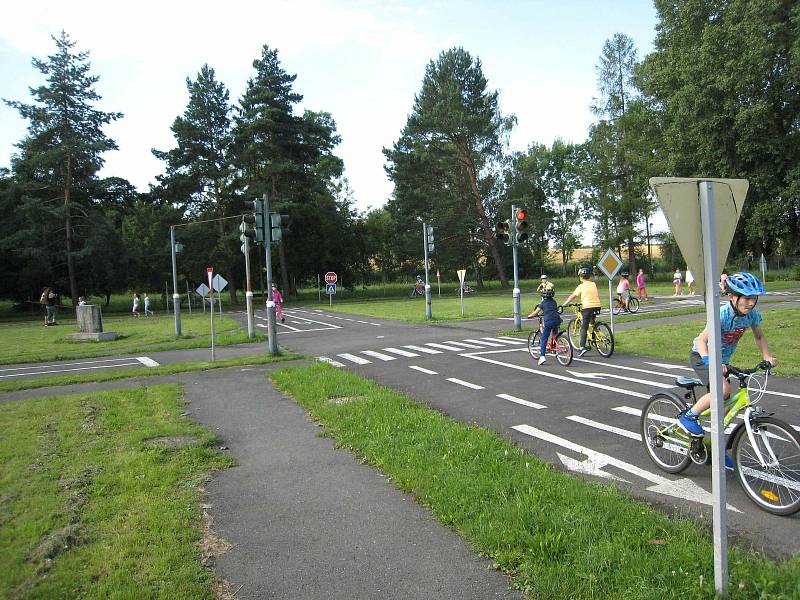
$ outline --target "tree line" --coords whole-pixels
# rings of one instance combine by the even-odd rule
[[[555,267],[566,273],[586,222],[592,222],[593,248],[618,248],[631,270],[652,265],[638,249],[652,237],[648,226],[657,208],[646,181],[652,176],[746,177],[751,187],[732,246],[732,254],[797,254],[800,246],[800,5],[787,0],[655,0],[658,18],[654,50],[640,60],[632,39],[620,32],[604,42],[597,63],[597,94],[590,105],[596,119],[582,142],[555,139],[550,145],[531,143],[525,151],[510,151],[508,141],[517,119],[499,111],[500,91],[490,89],[481,61],[463,48],[450,48],[428,63],[404,128],[392,146],[383,150],[386,173],[395,190],[384,206],[363,214],[356,211],[341,159],[334,153],[340,137],[331,113],[296,109],[302,97],[292,89],[296,77],[282,69],[277,50],[265,45],[236,104],[210,65],[203,65],[194,79],[187,79],[188,104],[172,125],[175,148],[153,151],[165,167],[146,193],[119,177],[99,178],[103,153],[117,149],[102,127],[123,115],[99,110],[88,58],[64,32],[55,39],[56,53],[33,63],[47,82],[31,90],[32,104],[6,99],[30,125],[7,171],[0,173],[0,276],[8,298],[36,297],[41,286],[53,283],[73,296],[136,289],[159,289],[170,276],[168,228],[173,224],[184,250],[178,261],[184,278],[212,263],[229,278],[234,298],[244,276],[235,217],[242,212],[242,200],[269,194],[273,210],[290,215],[290,233],[274,250],[276,277],[287,292],[331,269],[350,285],[411,275],[421,270],[422,221],[436,226],[436,248],[431,262],[444,273],[467,267],[474,278],[495,277],[507,285],[512,253],[494,237],[495,225],[509,216],[512,204],[528,209],[530,236],[520,256],[524,276]],[[554,249],[560,258],[557,265],[547,264]]]

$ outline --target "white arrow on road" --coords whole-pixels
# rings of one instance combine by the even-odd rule
[[[645,363],[659,368],[670,369],[676,369],[690,371],[694,370],[690,367],[682,366],[669,364],[656,362],[652,362],[644,361]]]
[[[673,480],[645,470],[626,462],[579,445],[539,429],[524,424],[511,427],[516,431],[559,446],[587,456],[588,465],[582,468],[582,472],[593,474],[591,470],[599,470],[605,466],[615,467],[655,484],[645,489],[649,491],[670,496],[684,500],[689,500],[711,506],[713,501],[712,495],[690,479],[684,478]],[[742,512],[728,504],[727,509],[736,512]]]
[[[584,461],[580,461],[557,452],[558,457],[569,470],[581,473],[614,480],[630,483],[629,481],[601,470],[608,463],[599,462],[590,457]]]
[[[588,373],[583,373],[566,369],[568,370],[566,371],[577,378],[598,379],[604,379],[609,377],[637,383],[639,383],[665,389],[670,389],[674,387],[674,385],[661,383],[648,380],[624,376],[611,373],[600,373],[596,372]]]

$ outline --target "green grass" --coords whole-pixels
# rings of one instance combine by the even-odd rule
[[[127,598],[212,599],[213,573],[202,566],[198,544],[201,538],[200,487],[212,470],[229,467],[232,462],[217,451],[218,439],[180,414],[184,403],[179,386],[165,385],[121,391],[43,398],[0,404],[0,522],[0,598]],[[147,441],[164,436],[192,436],[194,443],[182,448],[166,448]]]
[[[256,365],[299,359],[302,355],[290,354],[283,354],[276,356],[264,354],[236,358],[223,359],[212,362],[208,361],[195,361],[163,365],[156,367],[135,367],[120,369],[96,371],[56,376],[46,376],[4,381],[0,383],[0,392],[7,392],[47,387],[101,382],[140,377],[153,377],[188,372],[240,366]]]
[[[693,340],[705,326],[704,315],[686,322],[664,325],[642,326],[635,329],[619,332],[615,337],[618,351],[622,353],[662,358],[676,361],[682,364],[687,363]],[[800,338],[797,333],[800,322],[800,309],[782,309],[761,313],[764,317],[761,327],[768,339],[770,350],[780,361],[775,374],[790,377],[800,377]],[[751,367],[761,360],[751,332],[747,332],[740,340],[732,361],[734,365],[742,367]]]
[[[182,336],[176,339],[172,316],[158,316],[150,318],[117,317],[103,318],[104,331],[116,331],[121,337],[114,341],[102,342],[73,342],[66,339],[66,334],[78,332],[74,319],[58,319],[59,325],[54,327],[44,327],[43,322],[12,322],[0,323],[0,337],[6,341],[0,348],[0,364],[35,362],[94,357],[190,348],[210,347],[210,317],[201,313],[181,316]],[[228,317],[215,318],[215,344],[221,346],[249,342],[246,331],[240,331],[240,323]],[[263,341],[264,336],[257,334],[254,341]]]
[[[713,548],[708,531],[684,519],[671,519],[638,502],[626,498],[610,485],[598,485],[576,479],[552,468],[489,431],[460,423],[416,404],[400,394],[348,373],[318,363],[309,367],[283,369],[270,375],[276,385],[292,396],[325,426],[326,434],[363,461],[384,472],[399,489],[412,494],[445,525],[457,531],[512,578],[513,586],[525,591],[531,598],[615,599],[642,600],[713,598]],[[800,558],[777,563],[733,547],[730,551],[731,599],[760,598],[785,599],[800,597]]]

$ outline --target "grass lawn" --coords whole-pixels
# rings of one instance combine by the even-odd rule
[[[174,320],[170,314],[148,318],[118,317],[103,318],[104,331],[116,331],[121,337],[116,340],[107,342],[73,342],[66,339],[66,334],[78,332],[75,319],[58,318],[59,326],[46,327],[39,321],[0,323],[0,337],[7,342],[0,347],[0,364],[5,364],[59,360],[187,348],[210,347],[210,317],[201,313],[181,316],[182,335],[179,339],[175,337]],[[215,344],[221,346],[248,342],[247,331],[240,331],[240,324],[229,317],[215,317]],[[256,341],[263,341],[264,336],[256,333]]]
[[[513,586],[536,598],[656,600],[714,598],[713,547],[709,531],[685,519],[667,517],[618,493],[614,486],[589,483],[552,468],[492,432],[454,420],[419,405],[400,394],[355,375],[321,364],[275,371],[270,378],[315,416],[339,445],[382,472],[401,490],[411,494],[445,525],[457,531],[512,578]],[[787,599],[800,597],[800,557],[777,563],[734,547],[730,549],[730,599]]]
[[[201,486],[211,470],[229,467],[232,461],[218,452],[216,437],[181,415],[183,403],[181,390],[175,384],[90,394],[42,398],[0,404],[0,525],[0,598],[126,598],[213,599],[214,575],[201,564]],[[187,446],[173,447],[156,439],[167,437],[186,440]]]
[[[673,323],[666,325],[642,326],[635,329],[619,332],[616,336],[617,351],[622,353],[663,358],[686,364],[694,337],[705,327],[705,315],[698,315],[698,318],[682,323]],[[775,372],[779,376],[800,377],[800,309],[781,309],[762,313],[764,320],[761,326],[769,342],[770,351],[780,360]],[[752,367],[760,361],[761,357],[755,345],[751,332],[746,332],[740,341],[732,361],[734,365],[742,367]]]

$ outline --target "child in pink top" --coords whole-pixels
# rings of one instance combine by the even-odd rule
[[[644,274],[643,269],[639,269],[636,277],[637,293],[637,297],[639,301],[645,300],[649,300],[649,296],[646,287],[645,275]]]
[[[277,288],[276,284],[272,283],[272,299],[275,304],[276,308],[276,314],[277,318],[281,323],[285,323],[285,319],[283,315],[282,308],[283,299],[281,293]]]

